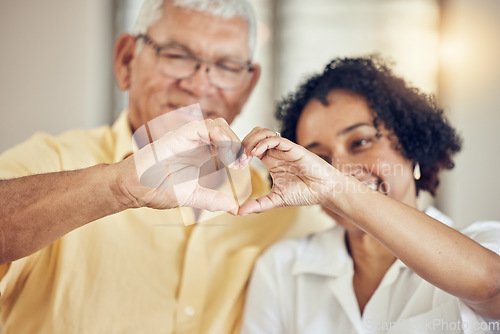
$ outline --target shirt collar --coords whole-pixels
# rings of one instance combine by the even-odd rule
[[[292,275],[307,274],[313,274],[336,277],[345,271],[348,265],[352,267],[352,259],[348,253],[345,243],[345,230],[341,225],[336,225],[329,230],[308,236],[300,249],[292,268]],[[448,226],[452,227],[453,223],[451,219],[434,207],[430,205],[425,211],[426,214]],[[406,265],[397,258],[392,267],[396,267],[391,271],[397,271],[397,268],[406,268]]]
[[[307,273],[329,276],[337,276],[341,274],[347,265],[352,264],[352,260],[346,249],[345,242],[345,229],[339,225],[335,226],[323,232],[308,236],[299,252],[292,269],[292,275],[297,275]]]
[[[450,217],[447,216],[439,210],[433,206],[429,206],[425,211],[426,214],[431,217],[450,227],[454,226],[453,222]]]
[[[113,125],[112,130],[115,136],[115,145],[114,162],[118,162],[123,160],[132,154],[134,149],[133,146],[134,144],[132,134],[128,117],[129,113],[128,109],[125,109],[120,115]]]

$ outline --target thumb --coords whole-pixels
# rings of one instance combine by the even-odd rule
[[[224,211],[235,215],[238,213],[239,205],[238,203],[232,195],[229,195],[219,191],[203,187],[199,187],[196,192],[193,207],[204,209],[211,211]]]
[[[238,215],[242,216],[245,215],[255,213],[259,213],[270,210],[275,208],[282,207],[277,200],[273,200],[273,194],[268,194],[268,195],[249,201],[245,203],[239,208]]]

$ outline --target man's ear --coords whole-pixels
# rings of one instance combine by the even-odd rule
[[[119,38],[115,44],[113,61],[114,65],[114,72],[117,83],[119,88],[123,91],[130,89],[130,81],[131,71],[130,64],[134,56],[136,42],[135,37],[129,34],[122,34]]]
[[[240,113],[243,106],[247,101],[259,80],[261,73],[261,68],[259,64],[252,64],[253,68],[252,72],[251,73],[251,77],[249,81],[243,89],[242,91],[241,98]]]
[[[252,75],[248,88],[248,96],[249,96],[255,87],[258,82],[260,78],[261,72],[261,66],[258,64],[256,63],[252,65],[253,67]]]

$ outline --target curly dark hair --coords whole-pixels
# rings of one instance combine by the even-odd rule
[[[375,113],[374,124],[377,129],[381,123],[398,138],[396,148],[409,160],[420,165],[421,177],[416,183],[417,195],[420,189],[428,191],[434,196],[439,182],[439,170],[444,169],[451,169],[455,166],[451,157],[461,149],[461,140],[454,128],[449,125],[442,109],[438,107],[433,96],[427,95],[415,88],[410,86],[401,78],[395,76],[382,58],[377,54],[373,54],[366,57],[354,58],[336,58],[327,65],[322,73],[311,76],[294,92],[285,97],[277,106],[276,117],[281,123],[281,136],[296,142],[296,129],[300,115],[310,100],[316,99],[327,106],[327,96],[333,89],[340,89],[347,90],[365,97],[370,107]]]

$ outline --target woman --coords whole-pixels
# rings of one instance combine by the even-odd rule
[[[376,56],[362,58],[333,60],[320,75],[313,76],[279,105],[277,115],[282,124],[282,137],[269,130],[256,128],[243,141],[248,158],[257,157],[268,167],[275,184],[267,196],[247,202],[240,209],[240,214],[259,212],[278,207],[320,204],[337,223],[332,229],[302,239],[285,241],[272,247],[257,263],[249,289],[242,333],[366,333],[379,332],[412,333],[500,332],[500,313],[500,224],[492,222],[471,224],[462,234],[445,224],[449,220],[435,208],[430,208],[424,213],[417,210],[417,193],[423,189],[435,195],[439,170],[453,168],[452,155],[460,150],[460,140],[433,100],[393,75],[389,68]]]

